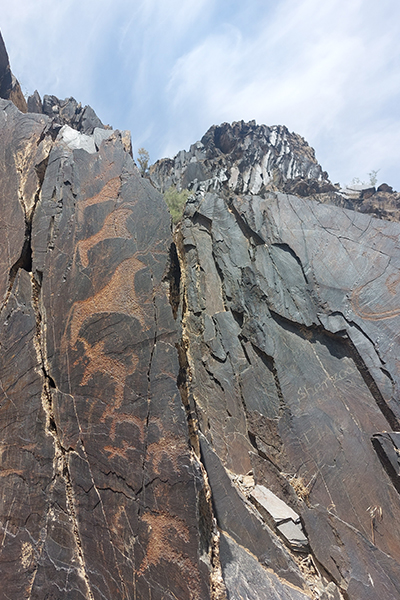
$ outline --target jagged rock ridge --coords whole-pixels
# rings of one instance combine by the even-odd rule
[[[214,127],[187,153],[179,153],[173,161],[161,161],[152,167],[151,180],[161,188],[176,185],[194,190],[175,235],[181,270],[182,345],[186,356],[188,409],[200,438],[201,453],[210,481],[216,515],[222,536],[231,536],[230,550],[221,554],[222,572],[227,575],[228,597],[235,597],[239,587],[251,598],[272,586],[250,572],[232,577],[232,563],[246,562],[244,549],[294,584],[295,570],[288,560],[277,559],[277,549],[271,557],[272,540],[263,539],[265,525],[275,525],[260,507],[264,525],[251,522],[248,502],[260,486],[269,489],[300,514],[314,560],[316,580],[311,588],[316,597],[344,597],[349,600],[400,596],[399,559],[398,434],[399,427],[398,288],[400,284],[399,225],[320,202],[342,203],[344,196],[336,191],[304,198],[257,184],[249,156],[257,156],[258,165],[273,154],[269,172],[282,170],[282,152],[273,153],[277,141],[264,146],[266,127],[244,123]],[[292,518],[287,539],[276,525],[273,529],[289,547],[298,546],[301,535]],[[215,149],[215,139],[238,130],[246,133],[224,148]],[[235,168],[246,175],[237,187],[231,180]],[[294,180],[281,175],[282,189],[287,192]],[[281,128],[282,133],[293,145],[300,139]],[[234,159],[230,165],[221,158],[224,149]],[[207,176],[201,182],[198,175],[207,166]],[[312,172],[320,175],[323,170],[314,164]],[[304,173],[299,181],[311,188]],[[301,165],[314,155],[307,151]],[[234,554],[235,542],[243,548]]]
[[[314,151],[301,136],[290,132],[283,126],[256,125],[255,121],[247,123],[242,121],[231,124],[225,123],[219,126],[212,126],[199,142],[192,145],[188,151],[181,150],[173,159],[162,159],[150,168],[150,179],[157,188],[163,192],[172,185],[179,189],[186,188],[192,191],[218,191],[224,188],[234,194],[256,194],[262,196],[272,191],[291,193],[303,197],[309,196],[321,203],[327,203],[365,213],[370,213],[389,220],[399,221],[400,195],[386,184],[382,184],[377,188],[366,185],[355,185],[344,188],[330,182],[328,175],[317,162]]]
[[[163,197],[139,173],[131,157],[127,134],[106,129],[92,111],[73,100],[34,95],[28,102],[29,114],[22,114],[9,99],[0,101],[0,225],[6,243],[0,247],[1,329],[0,423],[1,431],[0,525],[2,532],[0,563],[3,598],[90,600],[210,599],[358,600],[400,598],[399,439],[398,287],[400,283],[399,225],[321,202],[344,202],[304,140],[283,128],[241,123],[210,128],[199,144],[153,166],[150,178],[159,189],[188,187],[193,193],[173,240]]]
[[[200,142],[193,144],[188,152],[181,150],[174,159],[164,159],[156,163],[150,170],[150,177],[156,187],[162,190],[172,185],[193,190],[221,189],[225,182],[232,193],[250,193],[257,194],[269,190],[281,189],[306,195],[318,192],[327,192],[334,189],[329,180],[327,175],[316,161],[314,150],[299,135],[290,133],[286,127],[279,126],[269,127],[262,125],[258,127],[254,121],[247,123],[242,121],[231,124],[225,123],[220,126],[214,126],[209,129]]]

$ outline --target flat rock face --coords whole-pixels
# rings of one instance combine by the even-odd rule
[[[396,433],[400,428],[398,337],[400,318],[398,303],[400,279],[399,224],[315,201],[316,195],[310,199],[261,189],[259,194],[238,194],[229,177],[216,176],[221,152],[230,158],[242,143],[215,148],[215,130],[189,151],[200,152],[209,158],[196,160],[216,175],[200,184],[194,179],[186,187],[194,189],[176,236],[182,279],[182,342],[187,358],[189,402],[195,424],[204,436],[202,447],[206,466],[211,451],[217,455],[233,485],[254,500],[260,485],[270,490],[304,518],[303,532],[292,519],[277,527],[271,513],[255,500],[261,519],[290,547],[309,547],[329,575],[336,594],[344,593],[348,599],[388,597],[383,578],[366,577],[378,555],[388,561],[393,597],[399,597],[398,579],[400,503],[397,488]],[[219,527],[264,563],[244,534],[239,538],[237,532],[245,521],[244,509],[221,508],[222,498],[233,497],[226,484],[221,492],[223,477],[207,466]],[[334,536],[343,565],[339,575],[321,549],[332,547]],[[192,163],[181,153],[174,159],[184,165],[173,171],[182,183]],[[249,472],[255,478],[256,492],[242,484]],[[162,162],[152,169],[155,183],[165,167]],[[362,584],[355,579],[358,568],[366,574]],[[364,546],[359,558],[355,549],[362,539]],[[324,593],[329,594],[326,579]]]
[[[189,445],[186,416],[177,385],[179,367],[176,349],[176,327],[168,297],[168,274],[171,239],[169,218],[162,197],[139,174],[118,132],[93,144],[93,152],[72,145],[61,132],[53,141],[50,118],[39,114],[22,115],[10,101],[0,101],[0,134],[3,148],[1,201],[3,238],[8,242],[1,246],[2,325],[0,342],[2,351],[1,396],[1,470],[0,517],[2,532],[0,563],[2,585],[9,598],[56,599],[206,598],[210,596],[210,506],[200,465]]]

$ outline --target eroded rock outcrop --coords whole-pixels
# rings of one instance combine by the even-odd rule
[[[257,126],[255,121],[247,123],[241,121],[231,124],[225,123],[210,128],[199,142],[193,144],[188,152],[181,150],[174,159],[164,159],[156,163],[150,170],[150,177],[157,188],[163,191],[172,185],[194,191],[220,190],[224,185],[233,193],[246,193],[257,194],[269,190],[292,191],[303,196],[315,193],[334,191],[334,187],[316,160],[314,151],[303,138],[282,126]]]
[[[1,34],[0,32],[0,98],[9,99],[23,112],[27,112],[27,104],[23,94],[19,83],[13,74],[10,67],[8,54]]]
[[[246,552],[290,583],[319,597],[344,597],[350,600],[400,596],[399,562],[399,507],[395,435],[379,433],[399,430],[399,382],[398,355],[400,259],[398,244],[400,225],[319,202],[319,195],[306,198],[252,185],[254,170],[241,170],[258,151],[257,165],[270,161],[269,172],[282,171],[283,189],[288,187],[281,153],[275,153],[276,141],[254,147],[239,136],[236,144],[216,152],[214,127],[201,142],[168,163],[162,160],[152,168],[152,179],[194,190],[176,235],[181,274],[182,346],[186,361],[188,410],[201,439],[201,453],[210,482],[220,533],[242,546],[241,554],[221,555],[223,574],[238,570]],[[295,574],[297,564],[276,547],[280,540],[291,550],[305,543],[294,519],[288,517],[281,531],[253,490],[266,487],[300,515],[314,561],[302,584]],[[234,580],[227,574],[228,597],[238,598],[237,586],[252,598],[269,596],[275,588],[267,575],[247,576],[247,570]],[[325,177],[316,164],[308,168],[311,152],[300,158],[292,157],[293,173],[317,175],[316,186]],[[233,169],[222,168],[224,150],[236,160],[234,164],[245,176],[238,189],[232,182]],[[248,124],[246,138],[265,139],[266,128]],[[199,182],[198,173],[207,164],[209,178]],[[255,500],[257,514],[252,516],[248,500]],[[233,133],[239,125],[220,127]],[[194,181],[187,181],[188,172],[196,174]]]
[[[129,135],[106,128],[88,106],[35,93],[28,101],[28,114],[22,114],[8,97],[0,101],[0,222],[4,243],[0,246],[1,352],[0,395],[0,557],[1,595],[4,599],[170,600],[268,600],[373,600],[400,597],[399,370],[398,350],[400,265],[399,224],[355,211],[342,208],[350,197],[333,187],[305,140],[283,128],[240,123],[212,127],[190,150],[152,166],[151,181],[162,192],[171,185],[192,190],[183,219],[172,237],[169,215],[160,193],[140,174],[132,159]]]
[[[21,114],[10,100],[0,102],[1,194],[1,225],[4,242],[1,246],[2,327],[0,341],[2,356],[0,420],[1,424],[1,485],[0,508],[2,535],[0,566],[4,598],[110,598],[206,598],[210,596],[212,521],[208,490],[200,465],[189,444],[186,417],[177,386],[176,328],[168,298],[167,274],[171,239],[169,219],[161,194],[141,178],[117,131],[96,146],[95,137],[76,132],[72,140],[64,126],[54,140],[51,120],[42,114]]]
[[[53,122],[53,127],[56,125],[60,126],[67,125],[82,133],[92,135],[95,128],[104,129],[112,129],[108,126],[105,126],[98,117],[93,109],[89,106],[84,107],[73,98],[68,98],[61,100],[53,95],[45,95],[42,101],[37,91],[28,97],[27,104],[29,112],[44,114],[51,118]]]

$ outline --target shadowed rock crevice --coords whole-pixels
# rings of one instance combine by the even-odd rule
[[[15,281],[19,269],[22,269],[29,273],[32,273],[32,224],[36,208],[40,198],[40,194],[48,162],[50,150],[49,148],[47,155],[39,164],[34,167],[37,179],[37,188],[34,197],[33,205],[29,208],[29,202],[20,197],[19,199],[24,216],[25,224],[24,240],[20,255],[17,261],[10,267],[8,278],[8,288],[3,302],[2,307],[6,305]],[[44,138],[44,133],[42,133],[42,137],[41,142]],[[21,172],[21,178],[25,175]],[[39,145],[39,140],[36,145]]]
[[[212,569],[210,575],[211,599],[216,600],[227,600],[226,590],[222,575],[219,551],[219,545],[220,537],[212,503],[212,493],[206,469],[201,455],[199,435],[199,427],[195,401],[189,385],[190,375],[190,367],[188,347],[188,339],[185,333],[185,328],[183,325],[180,339],[176,346],[179,362],[179,369],[177,384],[186,415],[187,420],[190,445],[199,464],[203,480],[203,485],[198,493],[198,506],[200,541],[202,550],[209,558]],[[188,316],[186,312],[187,303],[185,299],[185,288],[181,280],[182,266],[180,260],[183,251],[181,235],[179,229],[175,233],[175,238],[171,263],[175,260],[174,268],[170,268],[168,275],[170,282],[170,301],[173,308],[174,318],[179,312],[183,324]],[[171,303],[171,297],[175,300]]]
[[[172,243],[170,247],[169,258],[170,264],[167,279],[169,282],[169,299],[173,313],[174,319],[177,319],[180,300],[180,288],[181,274],[179,261],[175,243]]]
[[[43,281],[41,276],[39,281],[31,274],[32,288],[32,304],[36,321],[36,331],[34,342],[36,352],[41,369],[43,385],[42,390],[42,404],[46,419],[45,432],[52,438],[54,447],[53,470],[53,482],[58,479],[62,481],[65,494],[65,506],[71,525],[75,546],[74,551],[79,565],[78,574],[84,579],[87,590],[86,600],[95,600],[92,590],[89,575],[86,564],[75,505],[74,487],[69,465],[69,455],[72,450],[64,447],[59,434],[53,403],[53,393],[56,388],[54,380],[49,373],[49,366],[47,362],[46,337],[46,331],[47,325],[42,316],[43,308],[41,297]],[[52,510],[53,497],[51,493],[48,503],[48,513]]]

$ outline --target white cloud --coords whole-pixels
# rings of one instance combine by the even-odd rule
[[[190,106],[200,121],[214,122],[256,118],[258,122],[285,124],[305,137],[318,148],[320,141],[324,148],[318,154],[338,166],[341,161],[332,156],[330,149],[347,156],[342,163],[344,179],[351,169],[362,169],[361,158],[369,163],[393,162],[393,154],[399,160],[399,146],[392,131],[398,131],[398,113],[396,105],[389,112],[387,104],[400,96],[400,81],[391,65],[398,52],[400,6],[389,0],[376,7],[370,0],[356,0],[322,3],[318,0],[297,1],[283,0],[273,16],[267,15],[260,23],[257,36],[251,38],[237,29],[227,27],[217,35],[211,35],[177,61],[172,72],[168,90],[172,106],[177,114],[182,112],[185,106]],[[191,115],[183,111],[182,129],[186,132]],[[361,154],[362,138],[375,143]],[[386,143],[379,142],[380,130]],[[332,148],[328,148],[330,135],[332,140]],[[382,117],[386,125],[382,131]],[[390,6],[395,12],[387,12]]]
[[[393,178],[387,182],[400,188],[400,176],[394,169],[400,158],[398,103],[400,94],[399,62],[400,6],[397,0],[331,0],[325,3],[318,0],[257,0],[222,2],[215,0],[124,0],[70,0],[61,4],[49,0],[21,0],[6,5],[2,12],[2,31],[14,71],[24,88],[63,97],[72,95],[82,102],[91,104],[102,119],[117,127],[132,129],[134,145],[146,145],[153,159],[166,154],[170,155],[200,138],[212,123],[254,118],[260,123],[286,125],[306,138],[315,148],[322,165],[337,180],[345,181],[354,176],[364,177],[368,170],[381,168],[380,175]]]

